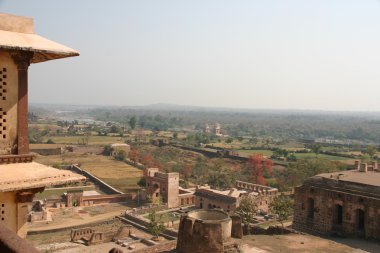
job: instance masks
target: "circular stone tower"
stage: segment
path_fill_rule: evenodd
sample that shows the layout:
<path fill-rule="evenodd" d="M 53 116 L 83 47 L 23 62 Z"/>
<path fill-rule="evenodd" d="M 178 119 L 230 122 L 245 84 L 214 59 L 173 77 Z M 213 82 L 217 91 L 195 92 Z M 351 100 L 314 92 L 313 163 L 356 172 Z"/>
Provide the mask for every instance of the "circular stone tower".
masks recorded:
<path fill-rule="evenodd" d="M 221 210 L 214 209 L 212 210 L 196 210 L 182 216 L 180 221 L 177 244 L 177 251 L 180 253 L 202 253 L 207 252 L 220 253 L 224 253 L 224 245 L 231 237 L 231 233 L 233 221 L 227 213 Z"/>

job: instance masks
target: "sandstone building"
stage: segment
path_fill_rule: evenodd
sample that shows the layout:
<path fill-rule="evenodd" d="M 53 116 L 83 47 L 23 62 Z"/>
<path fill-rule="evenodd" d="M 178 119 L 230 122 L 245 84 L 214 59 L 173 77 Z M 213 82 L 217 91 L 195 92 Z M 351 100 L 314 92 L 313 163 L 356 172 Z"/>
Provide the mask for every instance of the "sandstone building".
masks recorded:
<path fill-rule="evenodd" d="M 223 136 L 221 126 L 219 123 L 215 123 L 212 128 L 211 128 L 209 124 L 206 123 L 203 128 L 203 133 L 206 134 L 212 134 L 218 136 Z"/>
<path fill-rule="evenodd" d="M 124 151 L 126 156 L 128 156 L 129 153 L 131 148 L 130 149 L 130 145 L 123 143 L 113 143 L 115 144 L 111 144 L 111 151 L 112 149 L 111 155 L 114 157 L 116 157 L 119 151 Z"/>
<path fill-rule="evenodd" d="M 268 211 L 268 206 L 269 204 L 277 194 L 278 190 L 275 188 L 270 187 L 241 181 L 236 181 L 236 187 L 229 190 L 222 191 L 213 189 L 207 185 L 198 187 L 195 192 L 195 204 L 197 208 L 204 209 L 208 209 L 219 208 L 223 210 L 228 213 L 233 213 L 239 206 L 242 196 L 249 196 L 255 199 L 255 201 L 259 210 Z"/>
<path fill-rule="evenodd" d="M 338 234 L 348 236 L 352 235 L 367 238 L 380 239 L 380 172 L 377 163 L 368 164 L 355 161 L 356 170 L 344 171 L 317 175 L 308 179 L 300 186 L 295 189 L 295 195 L 294 218 L 293 224 L 294 228 L 302 231 L 326 234 Z"/>
<path fill-rule="evenodd" d="M 152 200 L 152 202 L 156 202 L 157 198 L 161 198 L 165 204 L 166 202 L 169 209 L 175 207 L 192 205 L 195 203 L 194 190 L 196 189 L 185 189 L 179 186 L 179 173 L 174 172 L 170 173 L 160 172 L 158 168 L 149 168 L 145 170 L 146 190 L 148 194 Z"/>
<path fill-rule="evenodd" d="M 154 203 L 157 198 L 161 198 L 167 204 L 169 208 L 176 207 L 178 206 L 179 198 L 178 200 L 179 184 L 179 173 L 168 173 L 160 172 L 158 168 L 150 168 L 146 170 L 146 186 L 147 192 L 152 199 Z"/>
<path fill-rule="evenodd" d="M 79 55 L 79 53 L 69 48 L 39 36 L 34 33 L 33 19 L 0 13 L 0 141 L 0 228 L 5 227 L 21 236 L 25 235 L 25 225 L 29 209 L 28 205 L 32 200 L 36 192 L 41 192 L 47 186 L 58 185 L 85 180 L 85 178 L 69 171 L 56 169 L 33 162 L 33 155 L 29 152 L 28 129 L 28 68 L 31 63 L 37 63 L 55 59 Z M 0 252 L 4 249 L 0 247 Z"/>

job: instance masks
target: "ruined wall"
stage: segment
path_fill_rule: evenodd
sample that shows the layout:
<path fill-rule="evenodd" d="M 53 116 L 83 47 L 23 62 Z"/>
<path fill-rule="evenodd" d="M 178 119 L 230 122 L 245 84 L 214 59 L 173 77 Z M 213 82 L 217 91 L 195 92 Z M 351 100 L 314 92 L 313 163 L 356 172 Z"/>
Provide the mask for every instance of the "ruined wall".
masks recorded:
<path fill-rule="evenodd" d="M 124 194 L 106 195 L 86 196 L 82 197 L 83 205 L 86 206 L 94 204 L 114 203 L 120 202 L 124 202 L 130 200 L 135 200 L 136 198 L 136 194 L 132 193 L 130 194 Z"/>
<path fill-rule="evenodd" d="M 15 154 L 17 151 L 17 121 L 18 87 L 18 72 L 17 67 L 8 52 L 0 51 L 0 118 L 0 154 Z"/>
<path fill-rule="evenodd" d="M 295 201 L 293 226 L 295 229 L 311 233 L 332 234 L 338 234 L 348 236 L 354 235 L 367 238 L 380 239 L 380 196 L 367 196 L 358 192 L 353 193 L 348 189 L 343 188 L 339 189 L 322 188 L 316 185 L 306 184 L 295 189 Z M 366 187 L 363 184 L 363 189 Z"/>
<path fill-rule="evenodd" d="M 30 151 L 44 156 L 55 155 L 61 155 L 62 153 L 62 148 L 58 147 L 60 148 L 36 148 L 30 149 Z"/>
<path fill-rule="evenodd" d="M 192 194 L 187 194 L 185 195 L 179 195 L 178 199 L 179 203 L 178 201 L 178 206 L 184 206 L 191 205 L 195 204 L 195 196 Z"/>
<path fill-rule="evenodd" d="M 88 240 L 90 240 L 92 236 L 95 232 L 96 231 L 89 227 L 84 227 L 86 228 L 72 229 L 71 232 L 70 236 L 71 238 L 71 242 L 75 242 L 75 241 L 83 239 Z"/>
<path fill-rule="evenodd" d="M 101 190 L 103 191 L 107 191 L 107 193 L 114 194 L 124 194 L 124 193 L 111 186 L 100 179 L 89 172 L 86 171 L 75 165 L 71 165 L 69 168 L 73 171 L 88 178 L 94 182 L 102 187 L 104 187 L 105 188 Z"/>
<path fill-rule="evenodd" d="M 269 210 L 269 205 L 273 200 L 275 196 L 276 195 L 262 195 L 255 197 L 255 201 L 257 204 L 257 208 L 260 210 L 264 210 L 262 211 L 268 212 Z"/>
<path fill-rule="evenodd" d="M 167 204 L 169 208 L 178 207 L 179 205 L 179 196 L 178 198 L 179 192 L 179 173 L 168 173 L 167 192 Z"/>
<path fill-rule="evenodd" d="M 237 203 L 235 202 L 227 202 L 225 199 L 209 198 L 205 196 L 196 196 L 195 199 L 195 206 L 201 209 L 205 209 L 206 210 L 216 208 L 223 209 L 225 212 L 230 213 L 234 213 L 237 207 Z"/>

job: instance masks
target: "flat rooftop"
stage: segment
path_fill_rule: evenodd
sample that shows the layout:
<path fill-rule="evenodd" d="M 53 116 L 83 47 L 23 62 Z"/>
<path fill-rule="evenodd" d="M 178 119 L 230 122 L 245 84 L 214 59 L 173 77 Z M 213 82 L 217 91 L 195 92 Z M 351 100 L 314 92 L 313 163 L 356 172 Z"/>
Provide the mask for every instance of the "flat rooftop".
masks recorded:
<path fill-rule="evenodd" d="M 243 194 L 247 194 L 247 191 L 243 190 L 238 190 L 234 188 L 227 190 L 224 191 L 212 189 L 207 187 L 201 187 L 197 189 L 196 190 L 194 194 L 194 195 L 199 196 L 214 198 L 219 199 L 217 198 L 221 198 L 232 202 L 236 202 L 237 199 Z"/>
<path fill-rule="evenodd" d="M 314 178 L 319 178 L 317 177 L 323 178 L 342 181 L 345 182 L 349 182 L 368 185 L 375 186 L 377 187 L 380 186 L 380 172 L 374 171 L 361 172 L 357 170 L 351 170 L 347 171 L 343 171 L 331 173 L 325 173 L 314 176 Z"/>
<path fill-rule="evenodd" d="M 34 22 L 32 18 L 22 17 L 4 13 L 0 13 L 0 49 L 18 51 L 34 52 L 31 63 L 45 62 L 44 61 L 74 56 L 78 56 L 80 53 L 70 48 L 40 36 L 34 33 Z"/>
<path fill-rule="evenodd" d="M 0 165 L 0 192 L 4 192 L 13 191 L 24 189 L 30 189 L 57 185 L 61 185 L 67 183 L 83 181 L 86 179 L 85 177 L 67 170 L 60 169 L 56 169 L 45 165 L 34 162 L 28 163 L 18 163 L 4 164 Z"/>

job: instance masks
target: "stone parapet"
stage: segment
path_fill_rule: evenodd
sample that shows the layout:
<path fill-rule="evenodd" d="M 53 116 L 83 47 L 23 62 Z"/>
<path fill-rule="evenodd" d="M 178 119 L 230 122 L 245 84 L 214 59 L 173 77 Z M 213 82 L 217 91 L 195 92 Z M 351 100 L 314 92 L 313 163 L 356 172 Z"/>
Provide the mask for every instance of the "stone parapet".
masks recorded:
<path fill-rule="evenodd" d="M 22 155 L 0 155 L 0 164 L 21 163 L 30 162 L 31 162 L 34 160 L 35 156 L 32 154 L 24 154 Z"/>

